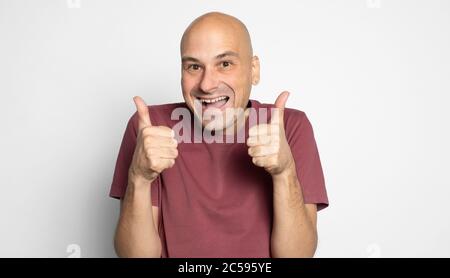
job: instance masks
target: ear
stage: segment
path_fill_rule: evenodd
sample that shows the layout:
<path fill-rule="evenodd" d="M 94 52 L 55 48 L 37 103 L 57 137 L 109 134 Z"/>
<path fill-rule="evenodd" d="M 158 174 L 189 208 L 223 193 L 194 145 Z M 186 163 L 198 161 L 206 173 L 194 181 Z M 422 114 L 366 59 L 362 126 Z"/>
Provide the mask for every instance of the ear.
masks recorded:
<path fill-rule="evenodd" d="M 260 64 L 258 56 L 256 56 L 256 55 L 252 57 L 252 85 L 256 85 L 259 83 L 260 79 Z"/>

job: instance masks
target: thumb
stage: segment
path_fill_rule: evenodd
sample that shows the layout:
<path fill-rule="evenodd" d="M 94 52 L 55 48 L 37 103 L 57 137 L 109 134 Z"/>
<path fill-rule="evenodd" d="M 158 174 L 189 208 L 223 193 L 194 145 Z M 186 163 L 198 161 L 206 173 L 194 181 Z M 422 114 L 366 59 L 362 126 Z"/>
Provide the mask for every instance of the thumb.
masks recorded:
<path fill-rule="evenodd" d="M 135 96 L 133 99 L 138 113 L 139 119 L 139 130 L 152 125 L 151 123 L 148 106 L 146 104 L 142 98 L 138 96 Z"/>
<path fill-rule="evenodd" d="M 276 111 L 279 113 L 274 113 L 272 116 L 272 124 L 279 124 L 284 125 L 284 108 L 290 93 L 287 91 L 285 91 L 281 93 L 277 98 L 274 105 L 275 105 Z"/>
<path fill-rule="evenodd" d="M 275 102 L 275 107 L 280 109 L 284 109 L 288 98 L 290 93 L 288 91 L 284 91 L 278 96 Z"/>

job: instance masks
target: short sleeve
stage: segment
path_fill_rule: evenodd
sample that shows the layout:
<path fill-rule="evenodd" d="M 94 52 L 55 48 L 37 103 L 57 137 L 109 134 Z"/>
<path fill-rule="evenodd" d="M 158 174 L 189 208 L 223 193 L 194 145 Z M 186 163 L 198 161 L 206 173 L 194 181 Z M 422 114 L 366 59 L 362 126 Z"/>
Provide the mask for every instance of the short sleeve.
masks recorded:
<path fill-rule="evenodd" d="M 137 139 L 137 128 L 138 124 L 137 120 L 137 114 L 135 113 L 130 119 L 126 127 L 120 147 L 115 167 L 109 196 L 115 198 L 120 199 L 124 197 L 128 183 L 128 171 L 131 164 Z M 159 202 L 159 194 L 161 186 L 160 181 L 159 176 L 151 185 L 151 190 L 152 206 L 158 206 Z"/>
<path fill-rule="evenodd" d="M 307 204 L 317 204 L 317 209 L 320 210 L 326 208 L 329 204 L 325 184 L 324 176 L 312 126 L 308 118 L 304 112 L 292 109 L 285 109 L 285 126 L 287 138 L 289 144 L 295 161 L 297 173 L 305 202 Z"/>

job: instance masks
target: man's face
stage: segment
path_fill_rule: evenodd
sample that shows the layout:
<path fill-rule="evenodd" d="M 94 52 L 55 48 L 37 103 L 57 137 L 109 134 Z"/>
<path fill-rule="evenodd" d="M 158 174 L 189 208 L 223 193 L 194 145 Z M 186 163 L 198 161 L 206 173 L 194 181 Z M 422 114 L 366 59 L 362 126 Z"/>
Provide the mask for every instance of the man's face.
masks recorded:
<path fill-rule="evenodd" d="M 227 108 L 240 108 L 245 109 L 248 103 L 252 84 L 256 84 L 259 77 L 259 65 L 257 57 L 253 57 L 246 42 L 238 32 L 233 32 L 233 28 L 211 23 L 201 24 L 192 28 L 185 37 L 181 47 L 182 67 L 182 86 L 183 96 L 187 105 L 199 119 L 209 110 L 219 112 L 222 117 L 226 118 L 225 112 Z M 210 119 L 202 119 L 202 126 L 221 130 L 232 125 L 235 121 L 229 121 L 212 124 Z M 199 111 L 200 102 L 202 111 Z M 256 69 L 258 74 L 256 78 Z"/>

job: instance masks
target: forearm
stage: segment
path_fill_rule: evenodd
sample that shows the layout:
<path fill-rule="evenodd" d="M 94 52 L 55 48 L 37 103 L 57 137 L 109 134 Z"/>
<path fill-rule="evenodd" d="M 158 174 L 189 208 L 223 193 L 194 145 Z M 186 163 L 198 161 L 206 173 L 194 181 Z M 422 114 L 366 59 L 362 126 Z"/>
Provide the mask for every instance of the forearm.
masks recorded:
<path fill-rule="evenodd" d="M 157 229 L 153 218 L 151 198 L 151 190 L 149 184 L 143 184 L 148 182 L 130 175 L 126 193 L 124 197 L 115 237 L 115 248 L 119 257 L 161 257 L 161 244 Z"/>
<path fill-rule="evenodd" d="M 272 257 L 313 257 L 317 246 L 317 233 L 315 224 L 308 214 L 306 207 L 303 200 L 303 196 L 294 167 L 285 174 L 273 178 L 273 223 L 271 239 L 271 251 Z"/>

